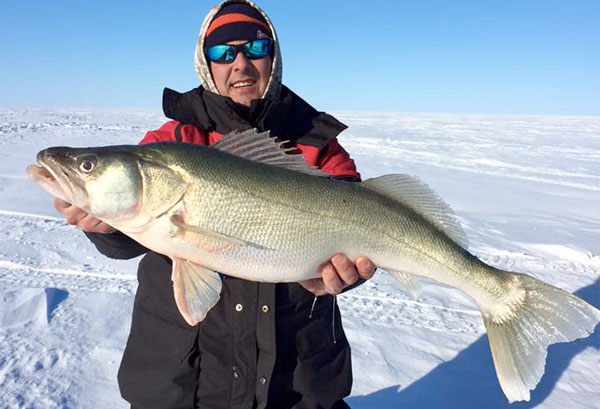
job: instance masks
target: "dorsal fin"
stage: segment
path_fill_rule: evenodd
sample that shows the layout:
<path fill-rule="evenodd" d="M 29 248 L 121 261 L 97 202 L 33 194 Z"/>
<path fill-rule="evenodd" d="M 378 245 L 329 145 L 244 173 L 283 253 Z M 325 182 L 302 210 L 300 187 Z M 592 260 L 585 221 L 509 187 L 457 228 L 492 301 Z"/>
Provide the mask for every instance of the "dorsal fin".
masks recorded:
<path fill-rule="evenodd" d="M 328 174 L 315 167 L 308 165 L 304 160 L 302 154 L 291 154 L 285 153 L 295 148 L 287 149 L 281 146 L 287 142 L 276 142 L 275 139 L 269 136 L 269 132 L 259 132 L 255 129 L 251 129 L 241 132 L 237 131 L 233 131 L 227 134 L 220 140 L 211 147 L 246 159 L 284 168 L 286 169 L 322 177 L 328 177 Z"/>
<path fill-rule="evenodd" d="M 455 242 L 464 248 L 468 248 L 468 240 L 456 217 L 450 207 L 427 185 L 414 176 L 399 174 L 392 174 L 370 179 L 362 182 L 364 186 L 402 203 L 416 212 L 450 237 Z"/>

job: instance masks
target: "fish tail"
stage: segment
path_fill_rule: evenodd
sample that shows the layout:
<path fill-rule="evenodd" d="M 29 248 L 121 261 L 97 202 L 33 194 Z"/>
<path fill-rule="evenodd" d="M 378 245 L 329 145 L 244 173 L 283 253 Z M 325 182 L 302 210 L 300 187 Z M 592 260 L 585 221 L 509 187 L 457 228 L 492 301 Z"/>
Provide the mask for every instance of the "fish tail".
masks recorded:
<path fill-rule="evenodd" d="M 592 333 L 595 327 L 600 321 L 600 311 L 581 299 L 565 291 L 547 284 L 527 275 L 506 272 L 512 276 L 510 295 L 503 305 L 497 304 L 489 308 L 482 309 L 483 316 L 496 372 L 502 389 L 510 402 L 530 399 L 530 392 L 537 384 L 543 375 L 548 346 L 557 342 L 566 342 L 585 337 Z"/>

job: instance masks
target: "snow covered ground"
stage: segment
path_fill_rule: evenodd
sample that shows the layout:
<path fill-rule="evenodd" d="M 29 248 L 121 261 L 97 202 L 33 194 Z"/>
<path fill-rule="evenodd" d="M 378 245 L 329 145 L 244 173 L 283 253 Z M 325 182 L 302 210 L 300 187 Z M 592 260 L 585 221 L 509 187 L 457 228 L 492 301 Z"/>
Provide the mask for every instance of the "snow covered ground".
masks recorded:
<path fill-rule="evenodd" d="M 0 408 L 127 408 L 118 391 L 116 373 L 129 329 L 137 260 L 119 261 L 103 258 L 76 228 L 66 225 L 52 207 L 50 198 L 26 179 L 25 168 L 42 148 L 58 145 L 83 146 L 136 143 L 148 129 L 155 129 L 165 120 L 159 112 L 145 110 L 73 109 L 0 107 Z M 455 209 L 469 238 L 471 251 L 495 266 L 532 275 L 568 290 L 600 308 L 600 117 L 338 113 L 337 117 L 351 127 L 341 135 L 341 143 L 350 151 L 365 179 L 387 173 L 417 174 Z M 600 398 L 600 329 L 587 339 L 550 347 L 545 375 L 529 401 L 509 405 L 498 386 L 481 317 L 469 298 L 458 291 L 427 280 L 421 298 L 413 301 L 389 276 L 379 272 L 373 280 L 340 298 L 344 324 L 353 349 L 354 389 L 348 401 L 356 409 L 386 408 L 596 408 Z"/>

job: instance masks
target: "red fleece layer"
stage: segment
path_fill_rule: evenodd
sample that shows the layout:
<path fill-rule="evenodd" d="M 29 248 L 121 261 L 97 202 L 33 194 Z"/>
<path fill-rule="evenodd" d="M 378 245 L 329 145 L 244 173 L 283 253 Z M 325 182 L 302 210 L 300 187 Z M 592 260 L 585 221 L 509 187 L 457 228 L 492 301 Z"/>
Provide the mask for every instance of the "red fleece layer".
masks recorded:
<path fill-rule="evenodd" d="M 357 171 L 354 162 L 349 155 L 338 142 L 337 139 L 333 139 L 321 152 L 317 147 L 309 145 L 295 144 L 299 151 L 304 155 L 304 159 L 309 165 L 316 166 L 325 172 L 332 176 L 341 177 L 353 177 L 360 180 L 360 175 Z M 223 137 L 223 135 L 213 131 L 201 130 L 191 125 L 187 124 L 180 127 L 180 133 L 182 137 L 182 142 L 203 145 L 207 144 L 212 145 Z M 148 132 L 140 142 L 142 144 L 157 142 L 171 141 L 176 142 L 175 130 L 180 123 L 177 121 L 169 121 L 162 126 L 157 130 Z"/>

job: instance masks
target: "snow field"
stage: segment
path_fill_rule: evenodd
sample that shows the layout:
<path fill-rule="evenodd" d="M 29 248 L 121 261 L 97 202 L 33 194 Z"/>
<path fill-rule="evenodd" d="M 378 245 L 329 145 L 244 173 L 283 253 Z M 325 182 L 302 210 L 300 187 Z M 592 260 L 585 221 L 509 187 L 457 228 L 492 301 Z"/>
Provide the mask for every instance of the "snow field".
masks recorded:
<path fill-rule="evenodd" d="M 136 260 L 111 260 L 100 255 L 78 229 L 67 225 L 52 207 L 51 198 L 28 181 L 24 172 L 40 149 L 59 145 L 82 146 L 137 143 L 145 131 L 159 127 L 166 119 L 158 112 L 149 110 L 0 107 L 0 408 L 128 408 L 119 395 L 116 374 L 129 329 L 136 284 Z M 388 173 L 416 174 L 450 204 L 461 221 L 469 239 L 471 251 L 493 266 L 531 275 L 572 292 L 600 308 L 600 190 L 600 117 L 357 113 L 334 114 L 351 127 L 340 135 L 341 144 L 351 153 L 364 179 Z M 348 401 L 354 409 L 387 408 L 595 408 L 600 398 L 600 380 L 596 375 L 600 360 L 600 329 L 586 339 L 550 347 L 545 376 L 528 403 L 507 404 L 496 379 L 481 317 L 468 295 L 424 279 L 422 296 L 413 301 L 389 275 L 380 271 L 370 282 L 339 297 L 345 328 L 353 350 L 354 388 Z"/>

